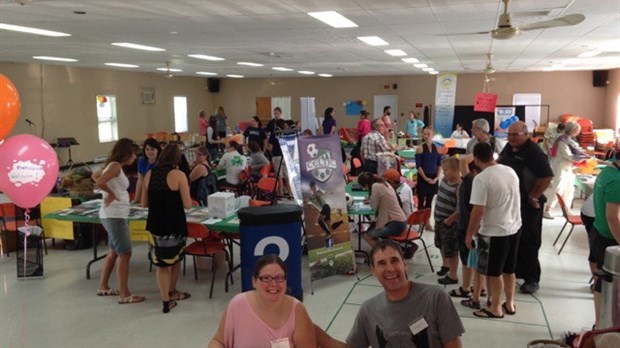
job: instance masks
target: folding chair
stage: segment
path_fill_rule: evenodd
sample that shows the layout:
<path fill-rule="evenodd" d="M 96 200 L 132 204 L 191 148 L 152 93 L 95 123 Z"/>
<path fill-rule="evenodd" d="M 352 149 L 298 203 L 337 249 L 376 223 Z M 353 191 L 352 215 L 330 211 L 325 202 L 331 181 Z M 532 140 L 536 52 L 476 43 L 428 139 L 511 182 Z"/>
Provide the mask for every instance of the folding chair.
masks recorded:
<path fill-rule="evenodd" d="M 231 263 L 227 249 L 227 244 L 213 235 L 204 225 L 191 223 L 187 224 L 188 230 L 188 237 L 193 239 L 195 241 L 185 247 L 185 255 L 191 255 L 193 259 L 195 280 L 197 280 L 198 276 L 196 264 L 196 257 L 206 257 L 211 259 L 212 277 L 210 289 L 209 298 L 212 298 L 213 290 L 217 267 L 216 258 L 216 254 L 217 254 L 223 251 L 226 256 L 226 260 L 230 270 Z M 185 258 L 183 270 L 185 275 Z"/>
<path fill-rule="evenodd" d="M 583 223 L 580 215 L 576 215 L 570 214 L 566 204 L 560 194 L 556 193 L 563 215 L 566 221 L 556 238 L 553 244 L 555 246 L 563 232 L 568 223 L 572 225 L 567 236 L 558 252 L 558 256 L 561 253 L 567 241 L 570 237 L 572 233 L 575 226 L 578 225 L 583 225 Z"/>
<path fill-rule="evenodd" d="M 390 236 L 389 238 L 399 243 L 402 247 L 407 248 L 413 247 L 413 244 L 419 239 L 422 243 L 432 272 L 434 272 L 434 268 L 431 261 L 425 242 L 422 237 L 425 227 L 430 217 L 431 209 L 425 208 L 427 209 L 418 210 L 411 213 L 407 220 L 408 227 L 400 236 Z"/>

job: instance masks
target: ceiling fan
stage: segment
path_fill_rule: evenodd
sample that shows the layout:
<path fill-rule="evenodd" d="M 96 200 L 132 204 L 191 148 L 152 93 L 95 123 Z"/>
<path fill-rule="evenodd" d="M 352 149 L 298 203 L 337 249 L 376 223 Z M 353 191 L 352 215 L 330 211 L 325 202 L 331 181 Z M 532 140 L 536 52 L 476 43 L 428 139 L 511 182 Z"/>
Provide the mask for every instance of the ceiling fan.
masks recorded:
<path fill-rule="evenodd" d="M 171 71 L 170 68 L 171 61 L 167 61 L 165 62 L 166 66 L 166 70 L 165 77 L 168 78 L 173 78 L 174 76 Z"/>
<path fill-rule="evenodd" d="M 527 31 L 557 27 L 575 25 L 581 23 L 586 17 L 582 14 L 572 14 L 545 21 L 536 22 L 517 27 L 512 26 L 512 13 L 508 13 L 508 6 L 509 0 L 502 0 L 504 4 L 504 12 L 500 15 L 497 28 L 491 31 L 477 32 L 477 34 L 486 34 L 491 33 L 492 38 L 501 40 L 508 39 L 521 35 L 523 32 Z"/>

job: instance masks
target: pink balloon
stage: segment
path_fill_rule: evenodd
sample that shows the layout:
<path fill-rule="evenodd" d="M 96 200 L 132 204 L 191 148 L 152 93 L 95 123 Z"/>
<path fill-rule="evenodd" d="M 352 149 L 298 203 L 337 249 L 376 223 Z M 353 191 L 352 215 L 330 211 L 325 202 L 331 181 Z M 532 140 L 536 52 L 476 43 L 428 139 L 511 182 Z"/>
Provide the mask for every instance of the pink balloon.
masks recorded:
<path fill-rule="evenodd" d="M 0 189 L 17 205 L 23 208 L 32 208 L 39 204 L 50 192 L 55 185 L 58 176 L 59 168 L 57 156 L 52 147 L 44 140 L 33 135 L 25 134 L 20 134 L 7 139 L 0 147 Z"/>

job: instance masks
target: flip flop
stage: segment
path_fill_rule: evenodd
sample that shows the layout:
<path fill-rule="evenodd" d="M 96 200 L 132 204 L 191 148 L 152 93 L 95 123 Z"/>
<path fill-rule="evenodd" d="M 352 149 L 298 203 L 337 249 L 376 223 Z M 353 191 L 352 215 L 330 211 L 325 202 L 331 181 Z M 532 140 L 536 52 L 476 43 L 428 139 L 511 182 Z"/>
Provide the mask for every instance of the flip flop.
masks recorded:
<path fill-rule="evenodd" d="M 480 301 L 476 301 L 470 298 L 466 300 L 462 300 L 461 303 L 464 306 L 474 309 L 480 309 Z"/>
<path fill-rule="evenodd" d="M 119 294 L 118 290 L 114 289 L 108 289 L 106 290 L 98 289 L 96 293 L 98 297 L 99 296 L 118 296 Z"/>
<path fill-rule="evenodd" d="M 497 315 L 485 308 L 484 308 L 472 313 L 477 317 L 495 319 L 499 319 L 504 318 L 504 315 L 503 314 L 500 316 Z"/>
<path fill-rule="evenodd" d="M 169 292 L 169 296 L 171 301 L 176 301 L 183 300 L 187 299 L 191 297 L 191 295 L 190 293 L 182 292 L 176 291 L 178 290 L 174 290 Z"/>
<path fill-rule="evenodd" d="M 459 289 L 454 289 L 449 292 L 449 295 L 453 297 L 469 298 L 470 296 L 470 291 L 467 291 L 465 290 L 461 287 L 457 288 Z"/>
<path fill-rule="evenodd" d="M 121 304 L 127 304 L 143 302 L 145 299 L 145 297 L 140 295 L 132 295 L 123 298 L 121 297 L 118 298 L 118 303 Z"/>
<path fill-rule="evenodd" d="M 169 313 L 171 309 L 177 306 L 177 302 L 175 301 L 169 300 L 171 301 L 163 301 L 163 313 Z"/>
<path fill-rule="evenodd" d="M 502 305 L 502 307 L 505 313 L 509 315 L 513 315 L 516 314 L 516 305 L 514 305 L 514 310 L 511 311 L 507 306 L 507 305 L 505 301 Z"/>

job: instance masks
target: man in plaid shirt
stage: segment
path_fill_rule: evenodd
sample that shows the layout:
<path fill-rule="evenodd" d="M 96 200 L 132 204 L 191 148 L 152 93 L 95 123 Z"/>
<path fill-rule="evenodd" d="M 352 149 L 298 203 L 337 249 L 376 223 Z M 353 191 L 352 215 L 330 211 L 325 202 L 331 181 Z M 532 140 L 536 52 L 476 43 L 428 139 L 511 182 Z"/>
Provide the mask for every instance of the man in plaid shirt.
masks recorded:
<path fill-rule="evenodd" d="M 381 119 L 376 119 L 371 122 L 372 131 L 363 137 L 361 147 L 361 154 L 363 162 L 363 171 L 370 172 L 376 174 L 378 165 L 377 158 L 377 153 L 389 151 L 390 147 L 382 133 L 386 130 L 384 124 Z"/>

